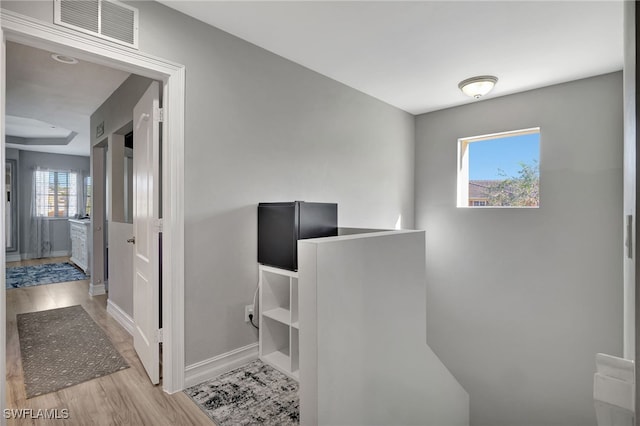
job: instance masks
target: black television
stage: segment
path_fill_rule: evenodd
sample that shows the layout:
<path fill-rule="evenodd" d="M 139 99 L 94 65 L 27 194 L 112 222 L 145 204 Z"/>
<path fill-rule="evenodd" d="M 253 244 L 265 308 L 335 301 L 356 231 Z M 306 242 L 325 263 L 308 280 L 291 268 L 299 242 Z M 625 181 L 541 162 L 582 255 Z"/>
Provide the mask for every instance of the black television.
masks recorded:
<path fill-rule="evenodd" d="M 337 203 L 321 203 L 298 201 L 293 202 L 259 203 L 258 208 L 258 260 L 261 264 L 294 271 L 298 269 L 297 242 L 300 239 L 338 236 L 337 217 Z"/>

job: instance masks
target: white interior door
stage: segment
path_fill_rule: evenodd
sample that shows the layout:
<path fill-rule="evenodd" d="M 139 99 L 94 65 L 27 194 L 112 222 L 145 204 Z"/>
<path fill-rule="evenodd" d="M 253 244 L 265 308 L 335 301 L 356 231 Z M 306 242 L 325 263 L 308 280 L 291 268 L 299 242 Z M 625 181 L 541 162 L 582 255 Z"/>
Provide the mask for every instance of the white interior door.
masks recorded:
<path fill-rule="evenodd" d="M 133 257 L 133 308 L 134 332 L 134 347 L 153 384 L 159 383 L 159 341 L 158 337 L 159 323 L 159 188 L 160 181 L 159 170 L 159 83 L 153 82 L 134 108 L 133 209 L 134 252 Z"/>

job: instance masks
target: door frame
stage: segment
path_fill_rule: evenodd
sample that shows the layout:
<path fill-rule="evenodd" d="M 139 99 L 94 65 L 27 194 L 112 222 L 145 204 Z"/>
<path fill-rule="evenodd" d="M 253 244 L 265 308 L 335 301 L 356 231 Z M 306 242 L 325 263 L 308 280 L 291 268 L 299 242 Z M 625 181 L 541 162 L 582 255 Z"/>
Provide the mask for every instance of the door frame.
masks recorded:
<path fill-rule="evenodd" d="M 163 390 L 168 393 L 180 392 L 184 387 L 185 356 L 184 307 L 184 140 L 185 94 L 185 69 L 183 65 L 61 27 L 0 8 L 0 36 L 3 40 L 0 55 L 0 70 L 4 76 L 6 40 L 71 56 L 161 81 L 163 86 L 164 121 L 162 125 L 163 140 L 162 149 L 162 171 L 163 249 L 162 259 L 163 277 L 162 289 L 163 343 Z M 4 377 L 6 366 L 4 343 L 6 334 L 5 314 L 0 316 L 0 371 Z M 4 132 L 4 105 L 0 105 L 0 132 L 2 136 L 0 148 L 0 165 L 5 155 Z M 0 409 L 5 407 L 5 384 L 3 379 L 0 383 Z M 5 77 L 0 77 L 0 99 L 6 99 Z M 0 265 L 6 269 L 4 248 L 0 247 Z M 3 290 L 0 294 L 0 305 L 5 306 L 5 295 Z M 4 217 L 4 205 L 0 202 L 0 217 Z M 4 274 L 0 274 L 0 284 L 4 282 Z M 0 239 L 4 231 L 0 228 Z"/>
<path fill-rule="evenodd" d="M 4 77 L 0 77 L 0 164 L 4 162 L 6 157 L 5 150 L 5 111 L 6 75 L 6 43 L 2 23 L 0 18 L 0 75 Z M 0 283 L 2 291 L 0 291 L 0 375 L 6 378 L 6 287 L 5 278 L 6 274 L 0 274 Z M 6 380 L 0 380 L 0 407 L 3 411 L 6 407 Z M 6 269 L 6 251 L 4 244 L 0 244 L 0 264 L 5 271 Z M 0 187 L 4 187 L 5 183 L 5 178 L 4 173 L 0 173 Z M 5 206 L 0 202 L 0 216 L 5 216 Z M 0 416 L 0 425 L 5 426 L 7 422 L 4 416 Z M 0 238 L 4 239 L 5 228 L 0 226 Z"/>

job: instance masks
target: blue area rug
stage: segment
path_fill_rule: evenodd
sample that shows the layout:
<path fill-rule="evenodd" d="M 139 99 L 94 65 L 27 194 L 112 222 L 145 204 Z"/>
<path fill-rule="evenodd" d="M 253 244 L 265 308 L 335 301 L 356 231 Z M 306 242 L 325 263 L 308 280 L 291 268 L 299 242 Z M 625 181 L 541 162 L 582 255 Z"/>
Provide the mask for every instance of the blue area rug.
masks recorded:
<path fill-rule="evenodd" d="M 6 268 L 6 289 L 20 288 L 48 284 L 89 279 L 84 273 L 69 263 L 52 263 L 30 266 L 24 266 L 10 267 Z"/>

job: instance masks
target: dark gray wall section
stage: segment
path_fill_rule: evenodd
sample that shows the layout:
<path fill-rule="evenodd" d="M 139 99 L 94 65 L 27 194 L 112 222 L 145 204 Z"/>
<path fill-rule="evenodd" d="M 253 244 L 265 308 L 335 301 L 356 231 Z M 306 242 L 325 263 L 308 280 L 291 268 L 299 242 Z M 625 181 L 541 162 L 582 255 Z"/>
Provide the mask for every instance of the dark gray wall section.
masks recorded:
<path fill-rule="evenodd" d="M 33 174 L 36 167 L 55 170 L 70 170 L 80 172 L 85 176 L 89 176 L 89 157 L 54 154 L 20 150 L 19 155 L 19 190 L 20 246 L 22 255 L 25 256 L 29 250 L 30 206 L 32 194 Z M 51 219 L 50 225 L 52 252 L 66 251 L 70 253 L 71 245 L 68 220 L 64 219 Z"/>
<path fill-rule="evenodd" d="M 19 176 L 20 172 L 19 165 L 20 165 L 19 156 L 20 150 L 13 148 L 5 148 L 5 155 L 7 160 L 16 160 L 16 170 L 14 170 L 14 178 L 16 182 L 17 186 L 17 192 L 13 196 L 18 204 L 17 206 L 16 227 L 18 234 L 17 233 L 16 250 L 7 253 L 10 255 L 18 255 L 21 253 L 20 228 L 20 211 L 21 213 L 20 204 L 20 186 Z"/>
<path fill-rule="evenodd" d="M 595 425 L 592 391 L 596 352 L 622 355 L 622 306 L 623 302 L 622 267 L 622 73 L 615 73 L 422 115 L 417 118 L 416 167 L 416 226 L 427 231 L 427 340 L 434 350 L 470 394 L 471 424 L 496 426 L 539 425 Z M 456 162 L 458 138 L 526 128 L 541 126 L 541 205 L 539 209 L 456 209 Z"/>
<path fill-rule="evenodd" d="M 19 158 L 19 154 L 20 150 L 13 148 L 6 148 L 5 151 L 6 155 L 6 159 L 13 159 L 18 160 Z"/>
<path fill-rule="evenodd" d="M 152 80 L 136 75 L 130 75 L 103 103 L 90 117 L 91 141 L 92 146 L 106 139 L 111 134 L 118 131 L 133 120 L 133 108 L 149 86 Z M 96 136 L 96 128 L 100 123 L 104 123 L 104 133 L 99 137 Z"/>

